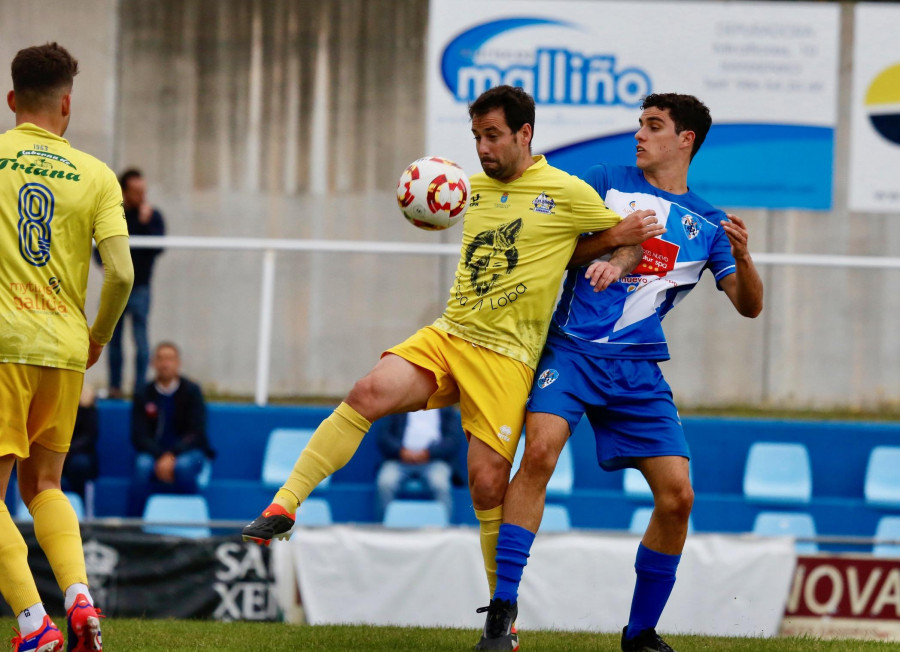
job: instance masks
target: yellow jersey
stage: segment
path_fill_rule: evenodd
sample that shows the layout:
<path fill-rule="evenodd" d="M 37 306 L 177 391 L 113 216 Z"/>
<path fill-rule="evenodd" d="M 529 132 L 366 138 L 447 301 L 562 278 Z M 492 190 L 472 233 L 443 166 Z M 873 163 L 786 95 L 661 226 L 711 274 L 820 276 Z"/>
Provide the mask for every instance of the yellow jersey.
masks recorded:
<path fill-rule="evenodd" d="M 434 323 L 436 327 L 536 368 L 546 336 L 563 274 L 581 233 L 605 230 L 619 223 L 620 216 L 607 208 L 595 190 L 582 180 L 549 165 L 543 156 L 537 156 L 522 176 L 509 183 L 503 183 L 480 173 L 472 175 L 470 201 L 464 220 L 461 254 L 446 310 Z"/>
<path fill-rule="evenodd" d="M 122 194 L 115 174 L 101 161 L 70 146 L 67 140 L 30 123 L 25 123 L 0 135 L 0 247 L 5 252 L 0 259 L 0 363 L 17 363 L 84 371 L 88 353 L 88 325 L 84 310 L 86 290 L 92 251 L 91 240 L 99 242 L 108 237 L 128 235 L 122 204 Z"/>

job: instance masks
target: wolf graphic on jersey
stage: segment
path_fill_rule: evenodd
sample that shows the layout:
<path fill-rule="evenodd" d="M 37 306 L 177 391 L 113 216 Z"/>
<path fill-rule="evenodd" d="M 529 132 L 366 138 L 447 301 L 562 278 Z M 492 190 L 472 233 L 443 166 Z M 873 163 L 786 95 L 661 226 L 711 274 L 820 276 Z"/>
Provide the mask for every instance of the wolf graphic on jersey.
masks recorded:
<path fill-rule="evenodd" d="M 504 274 L 510 275 L 518 264 L 519 255 L 516 243 L 523 225 L 523 220 L 519 218 L 512 222 L 504 224 L 497 228 L 480 232 L 466 248 L 464 264 L 470 275 L 470 284 L 476 295 L 481 297 L 490 292 L 499 277 Z"/>
<path fill-rule="evenodd" d="M 632 273 L 600 293 L 594 293 L 582 270 L 571 270 L 566 278 L 562 295 L 552 322 L 551 333 L 562 337 L 552 339 L 585 354 L 600 357 L 664 360 L 670 358 L 661 322 L 665 315 L 693 289 L 705 269 L 711 269 L 717 283 L 736 270 L 730 244 L 719 222 L 727 216 L 691 191 L 678 195 L 658 189 L 645 180 L 642 171 L 635 167 L 597 165 L 588 170 L 584 178 L 601 196 L 608 207 L 622 215 L 638 210 L 654 210 L 659 223 L 666 227 L 666 233 L 645 242 L 642 260 Z"/>

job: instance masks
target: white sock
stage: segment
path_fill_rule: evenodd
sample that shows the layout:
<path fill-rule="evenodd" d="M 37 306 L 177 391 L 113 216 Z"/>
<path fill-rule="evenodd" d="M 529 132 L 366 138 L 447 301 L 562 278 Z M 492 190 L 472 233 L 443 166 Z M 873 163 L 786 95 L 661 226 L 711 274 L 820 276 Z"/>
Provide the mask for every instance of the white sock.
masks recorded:
<path fill-rule="evenodd" d="M 27 608 L 17 615 L 18 624 L 21 636 L 25 637 L 40 629 L 43 623 L 44 616 L 47 615 L 42 603 L 38 603 Z"/>
<path fill-rule="evenodd" d="M 87 585 L 82 583 L 73 583 L 65 590 L 65 601 L 64 605 L 67 612 L 74 604 L 78 595 L 83 594 L 90 604 L 93 605 L 93 601 Z"/>

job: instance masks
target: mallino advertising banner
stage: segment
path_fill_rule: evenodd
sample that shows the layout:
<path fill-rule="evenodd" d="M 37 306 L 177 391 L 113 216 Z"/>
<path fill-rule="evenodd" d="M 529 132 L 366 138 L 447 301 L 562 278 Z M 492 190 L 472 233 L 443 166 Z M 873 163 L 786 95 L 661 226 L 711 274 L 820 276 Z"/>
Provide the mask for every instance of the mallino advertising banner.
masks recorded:
<path fill-rule="evenodd" d="M 545 154 L 552 164 L 578 175 L 597 162 L 634 165 L 635 140 L 642 98 L 650 93 L 675 92 L 697 95 L 710 109 L 714 125 L 691 167 L 689 186 L 712 204 L 735 207 L 827 209 L 831 208 L 840 8 L 835 4 L 753 2 L 610 2 L 581 0 L 430 0 L 427 73 L 427 154 L 455 159 L 471 174 L 480 170 L 466 108 L 484 90 L 503 83 L 522 87 L 535 98 L 537 109 L 533 152 Z"/>
<path fill-rule="evenodd" d="M 893 4 L 860 4 L 855 7 L 855 31 L 853 61 L 853 83 L 851 117 L 851 143 L 849 201 L 851 210 L 878 212 L 900 212 L 900 46 L 897 39 L 900 34 L 900 6 Z"/>

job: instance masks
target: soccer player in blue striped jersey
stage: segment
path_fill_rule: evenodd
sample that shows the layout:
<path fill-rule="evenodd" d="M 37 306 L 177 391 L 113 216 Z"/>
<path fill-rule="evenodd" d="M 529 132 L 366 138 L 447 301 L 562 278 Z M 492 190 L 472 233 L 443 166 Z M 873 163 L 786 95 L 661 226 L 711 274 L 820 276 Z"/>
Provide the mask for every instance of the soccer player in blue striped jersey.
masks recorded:
<path fill-rule="evenodd" d="M 739 217 L 723 213 L 692 192 L 687 185 L 688 167 L 711 126 L 709 111 L 695 96 L 676 94 L 652 94 L 644 99 L 636 139 L 636 167 L 596 165 L 583 176 L 611 208 L 623 216 L 638 209 L 652 209 L 667 232 L 643 243 L 643 260 L 636 269 L 600 293 L 595 291 L 596 278 L 609 266 L 604 260 L 592 261 L 577 248 L 572 261 L 589 266 L 569 271 L 536 375 L 526 414 L 526 445 L 520 469 L 510 484 L 504 502 L 504 518 L 497 545 L 498 580 L 488 617 L 496 619 L 515 611 L 518 587 L 543 511 L 546 487 L 565 442 L 585 413 L 596 435 L 599 466 L 606 470 L 639 468 L 654 493 L 654 512 L 638 550 L 635 566 L 637 577 L 628 624 L 623 631 L 621 646 L 624 652 L 668 652 L 672 650 L 654 631 L 675 582 L 675 574 L 686 537 L 693 496 L 689 475 L 689 451 L 670 389 L 657 365 L 669 356 L 661 319 L 696 285 L 705 269 L 711 270 L 716 282 L 741 315 L 755 318 L 763 308 L 763 284 L 748 251 L 748 229 Z M 504 641 L 483 642 L 481 649 L 511 649 Z"/>

